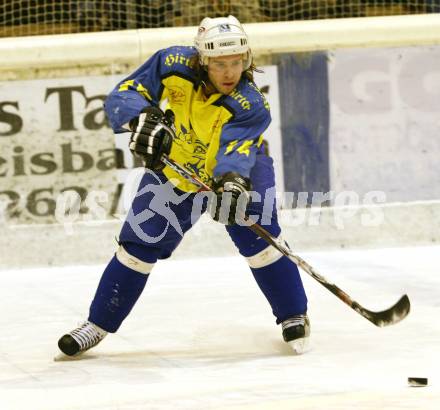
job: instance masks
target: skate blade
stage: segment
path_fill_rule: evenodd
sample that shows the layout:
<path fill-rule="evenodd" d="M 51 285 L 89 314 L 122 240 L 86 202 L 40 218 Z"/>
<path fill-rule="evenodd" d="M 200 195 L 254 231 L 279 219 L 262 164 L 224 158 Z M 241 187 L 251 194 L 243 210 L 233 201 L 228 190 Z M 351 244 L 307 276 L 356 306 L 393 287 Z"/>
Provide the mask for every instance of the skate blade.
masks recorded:
<path fill-rule="evenodd" d="M 302 338 L 298 339 L 288 342 L 288 343 L 292 349 L 295 355 L 301 355 L 305 353 L 310 350 L 309 342 L 309 338 L 307 336 L 306 338 Z"/>
<path fill-rule="evenodd" d="M 70 361 L 85 360 L 83 359 L 87 358 L 82 355 L 69 356 L 64 354 L 65 353 L 59 353 L 52 359 L 56 362 L 66 362 Z"/>

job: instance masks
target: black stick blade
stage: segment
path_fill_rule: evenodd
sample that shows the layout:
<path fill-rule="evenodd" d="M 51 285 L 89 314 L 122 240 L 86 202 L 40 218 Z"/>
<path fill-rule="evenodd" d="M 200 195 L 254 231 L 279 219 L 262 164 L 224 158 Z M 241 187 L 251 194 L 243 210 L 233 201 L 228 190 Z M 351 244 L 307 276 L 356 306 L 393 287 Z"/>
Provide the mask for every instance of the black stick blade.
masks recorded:
<path fill-rule="evenodd" d="M 364 308 L 355 302 L 353 302 L 353 309 L 363 316 L 378 327 L 383 327 L 395 324 L 399 322 L 405 318 L 410 311 L 410 301 L 407 295 L 405 295 L 400 298 L 398 302 L 388 309 L 383 311 L 375 312 L 369 310 Z"/>

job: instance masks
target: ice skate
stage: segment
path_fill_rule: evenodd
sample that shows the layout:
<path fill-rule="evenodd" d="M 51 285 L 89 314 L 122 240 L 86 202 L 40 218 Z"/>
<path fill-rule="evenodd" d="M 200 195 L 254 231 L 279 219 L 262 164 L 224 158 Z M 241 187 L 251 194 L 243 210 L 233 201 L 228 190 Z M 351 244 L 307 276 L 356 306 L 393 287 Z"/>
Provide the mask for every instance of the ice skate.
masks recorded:
<path fill-rule="evenodd" d="M 59 339 L 58 344 L 59 349 L 67 356 L 76 356 L 84 352 L 97 345 L 107 334 L 107 332 L 91 322 L 87 321 L 80 326 L 69 333 L 64 335 Z"/>
<path fill-rule="evenodd" d="M 282 322 L 282 329 L 283 339 L 290 345 L 293 350 L 295 354 L 300 355 L 307 351 L 309 347 L 310 325 L 309 318 L 305 313 L 300 315 L 296 315 L 289 318 Z"/>

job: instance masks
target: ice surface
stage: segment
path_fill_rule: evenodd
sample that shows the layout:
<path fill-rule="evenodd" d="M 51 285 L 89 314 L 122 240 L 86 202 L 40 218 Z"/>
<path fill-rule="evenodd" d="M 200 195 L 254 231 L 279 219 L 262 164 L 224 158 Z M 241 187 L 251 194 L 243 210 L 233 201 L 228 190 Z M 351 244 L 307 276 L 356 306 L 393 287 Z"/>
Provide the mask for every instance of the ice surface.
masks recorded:
<path fill-rule="evenodd" d="M 310 253 L 298 253 L 328 279 L 334 282 L 365 307 L 374 310 L 387 308 L 406 292 L 412 301 L 412 312 L 402 323 L 386 328 L 378 328 L 354 312 L 306 274 L 302 274 L 309 298 L 309 311 L 312 326 L 311 351 L 302 356 L 293 356 L 281 336 L 266 302 L 241 257 L 160 262 L 155 268 L 140 300 L 117 334 L 108 336 L 99 346 L 85 354 L 81 360 L 54 362 L 58 338 L 84 319 L 103 267 L 68 267 L 1 272 L 0 323 L 0 410 L 128 409 L 192 409 L 239 410 L 288 409 L 375 409 L 440 409 L 440 274 L 440 247 L 431 247 Z M 428 387 L 407 387 L 408 376 L 429 378 Z"/>

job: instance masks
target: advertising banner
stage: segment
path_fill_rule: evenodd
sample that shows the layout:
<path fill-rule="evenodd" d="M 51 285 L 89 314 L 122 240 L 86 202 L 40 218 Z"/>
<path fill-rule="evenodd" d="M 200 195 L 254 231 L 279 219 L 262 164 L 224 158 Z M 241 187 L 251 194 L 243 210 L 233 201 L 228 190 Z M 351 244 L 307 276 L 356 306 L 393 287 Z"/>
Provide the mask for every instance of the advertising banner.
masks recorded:
<path fill-rule="evenodd" d="M 129 203 L 122 200 L 123 186 L 131 171 L 142 164 L 134 159 L 128 148 L 129 133 L 114 135 L 107 122 L 103 108 L 103 103 L 107 94 L 125 75 L 112 76 L 93 76 L 22 81 L 0 82 L 0 222 L 11 224 L 52 223 L 60 220 L 74 222 L 110 219 L 123 216 L 128 210 Z M 263 73 L 258 74 L 257 82 L 263 89 L 271 106 L 273 121 L 265 136 L 269 143 L 272 155 L 281 156 L 281 143 L 279 119 L 278 84 L 275 66 L 266 66 Z M 282 184 L 282 163 L 276 158 L 279 175 L 278 183 Z"/>
<path fill-rule="evenodd" d="M 329 89 L 331 110 L 330 143 L 330 169 L 331 189 L 335 191 L 354 190 L 360 197 L 371 191 L 384 191 L 387 202 L 439 199 L 440 192 L 440 47 L 436 46 L 381 49 L 355 49 L 337 50 L 329 55 Z"/>
<path fill-rule="evenodd" d="M 440 109 L 440 46 L 419 46 L 418 47 L 390 48 L 341 49 L 329 52 L 298 53 L 282 55 L 279 62 L 281 127 L 284 165 L 285 194 L 283 203 L 285 208 L 328 205 L 368 205 L 376 203 L 433 200 L 440 198 L 440 122 L 438 113 Z"/>

